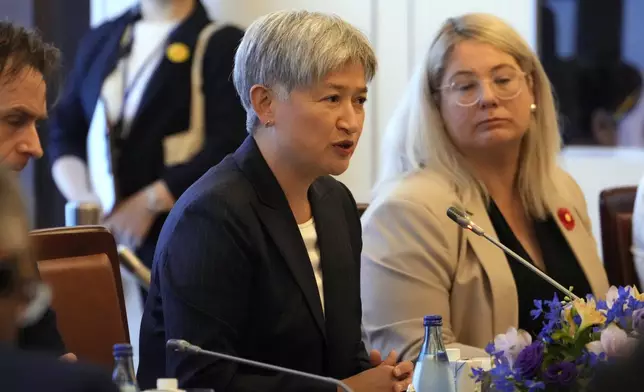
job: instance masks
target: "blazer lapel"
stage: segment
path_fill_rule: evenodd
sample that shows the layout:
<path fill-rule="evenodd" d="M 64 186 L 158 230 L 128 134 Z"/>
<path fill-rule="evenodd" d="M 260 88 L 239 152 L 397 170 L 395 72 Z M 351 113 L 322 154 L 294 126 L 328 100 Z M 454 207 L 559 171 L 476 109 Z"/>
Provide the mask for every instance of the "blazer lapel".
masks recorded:
<path fill-rule="evenodd" d="M 86 113 L 87 118 L 91 119 L 97 102 L 101 96 L 103 85 L 105 80 L 115 69 L 120 59 L 121 53 L 121 40 L 128 25 L 132 23 L 139 17 L 135 10 L 130 10 L 123 18 L 118 21 L 113 33 L 102 43 L 101 49 L 97 52 L 90 68 L 84 80 L 83 88 L 81 94 L 87 106 Z"/>
<path fill-rule="evenodd" d="M 162 94 L 167 98 L 172 96 L 172 85 L 176 82 L 176 78 L 172 76 L 185 72 L 189 76 L 191 71 L 192 58 L 199 33 L 209 21 L 206 11 L 200 1 L 195 2 L 195 8 L 190 16 L 180 23 L 174 31 L 169 36 L 163 49 L 163 56 L 157 68 L 150 78 L 145 88 L 136 112 L 136 116 L 132 125 L 132 129 L 136 129 L 136 122 L 143 112 L 149 109 L 155 97 L 159 96 L 159 92 L 167 87 L 168 95 Z M 174 43 L 181 43 L 186 45 L 189 49 L 190 57 L 184 61 L 175 63 L 169 60 L 166 55 L 167 47 Z"/>
<path fill-rule="evenodd" d="M 585 275 L 595 296 L 603 297 L 607 291 L 605 275 L 602 269 L 603 265 L 599 257 L 596 244 L 592 237 L 592 233 L 587 230 L 584 226 L 577 210 L 570 202 L 561 197 L 557 197 L 555 205 L 550 207 L 550 212 L 577 259 L 579 264 Z M 565 214 L 570 214 L 571 222 L 566 222 Z"/>
<path fill-rule="evenodd" d="M 253 185 L 261 201 L 257 208 L 258 215 L 282 255 L 296 282 L 304 295 L 307 304 L 323 336 L 326 337 L 325 325 L 320 298 L 311 263 L 297 224 L 284 193 L 260 152 L 252 136 L 249 136 L 239 149 L 235 153 L 235 158 L 243 171 Z"/>
<path fill-rule="evenodd" d="M 344 352 L 345 348 L 337 346 L 347 344 L 345 329 L 348 322 L 355 316 L 347 313 L 354 309 L 348 299 L 354 293 L 359 298 L 358 286 L 359 272 L 357 265 L 358 261 L 353 259 L 353 254 L 350 244 L 348 226 L 341 211 L 337 206 L 331 193 L 316 182 L 312 186 L 309 192 L 309 197 L 312 207 L 320 253 L 323 282 L 325 321 L 329 354 L 331 356 Z M 329 361 L 331 367 L 334 361 Z M 339 355 L 336 360 L 340 361 Z"/>
<path fill-rule="evenodd" d="M 518 325 L 518 300 L 516 284 L 505 253 L 499 248 L 484 238 L 464 229 L 466 239 L 476 254 L 488 277 L 492 296 L 494 328 L 495 333 L 505 333 L 508 325 Z M 499 239 L 490 220 L 483 198 L 477 195 L 464 207 L 470 212 L 472 220 L 484 230 L 491 238 Z"/>

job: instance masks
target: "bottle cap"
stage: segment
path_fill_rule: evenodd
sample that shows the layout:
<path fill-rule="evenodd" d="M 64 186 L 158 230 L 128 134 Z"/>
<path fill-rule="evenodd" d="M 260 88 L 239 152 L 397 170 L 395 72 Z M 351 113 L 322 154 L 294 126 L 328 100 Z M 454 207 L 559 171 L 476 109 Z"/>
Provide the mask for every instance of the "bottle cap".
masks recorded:
<path fill-rule="evenodd" d="M 157 390 L 170 391 L 177 391 L 178 389 L 178 380 L 173 378 L 159 378 L 161 379 L 157 379 Z"/>
<path fill-rule="evenodd" d="M 442 326 L 442 316 L 438 315 L 428 315 L 424 317 L 424 321 L 423 322 L 424 326 Z"/>
<path fill-rule="evenodd" d="M 131 356 L 133 352 L 132 347 L 130 344 L 124 343 L 118 343 L 120 344 L 115 344 L 113 347 L 113 355 L 116 356 Z"/>

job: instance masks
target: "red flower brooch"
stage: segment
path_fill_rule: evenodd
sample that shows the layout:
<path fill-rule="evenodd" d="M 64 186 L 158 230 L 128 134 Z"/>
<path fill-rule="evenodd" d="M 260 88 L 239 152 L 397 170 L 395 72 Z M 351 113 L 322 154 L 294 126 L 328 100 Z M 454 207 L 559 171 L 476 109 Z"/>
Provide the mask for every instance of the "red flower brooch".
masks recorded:
<path fill-rule="evenodd" d="M 575 225 L 575 221 L 571 213 L 568 209 L 564 208 L 560 208 L 559 210 L 558 208 L 558 217 L 564 227 L 569 231 L 574 229 Z"/>

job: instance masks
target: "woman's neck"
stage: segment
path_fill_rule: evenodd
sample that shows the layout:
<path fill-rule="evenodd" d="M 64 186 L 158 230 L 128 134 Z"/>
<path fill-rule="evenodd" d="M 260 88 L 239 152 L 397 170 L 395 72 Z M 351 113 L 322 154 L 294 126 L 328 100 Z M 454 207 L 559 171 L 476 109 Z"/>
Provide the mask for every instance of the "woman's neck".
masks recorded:
<path fill-rule="evenodd" d="M 509 153 L 507 150 L 499 153 L 485 153 L 468 157 L 467 162 L 470 169 L 474 176 L 484 184 L 490 197 L 495 200 L 495 202 L 503 204 L 510 203 L 518 196 L 517 189 L 517 182 L 519 163 L 519 151 Z"/>
<path fill-rule="evenodd" d="M 194 9 L 196 0 L 141 0 L 141 11 L 142 19 L 148 21 L 176 21 L 185 19 L 192 11 Z"/>
<path fill-rule="evenodd" d="M 264 135 L 265 132 L 255 133 L 254 137 L 261 152 L 263 157 L 276 178 L 286 197 L 293 214 L 298 224 L 304 223 L 311 219 L 312 215 L 311 207 L 308 198 L 308 190 L 317 177 L 316 176 L 303 173 L 300 166 L 292 162 L 288 162 L 288 156 L 279 151 L 276 144 L 269 135 Z"/>

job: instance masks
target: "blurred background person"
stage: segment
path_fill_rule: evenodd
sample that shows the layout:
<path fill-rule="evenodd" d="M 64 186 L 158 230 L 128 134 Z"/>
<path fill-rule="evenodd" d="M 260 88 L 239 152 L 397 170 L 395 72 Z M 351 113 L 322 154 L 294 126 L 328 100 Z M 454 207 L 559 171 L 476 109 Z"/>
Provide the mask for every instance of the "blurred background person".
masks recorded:
<path fill-rule="evenodd" d="M 47 82 L 58 67 L 60 54 L 56 48 L 44 42 L 36 32 L 25 29 L 10 22 L 0 22 L 0 163 L 16 172 L 22 170 L 31 158 L 40 158 L 43 154 L 37 129 L 38 123 L 47 117 Z M 18 343 L 21 348 L 25 349 L 50 352 L 56 355 L 65 355 L 65 346 L 57 329 L 55 315 L 49 308 L 41 319 L 33 320 L 33 325 L 25 325 L 19 332 Z M 74 354 L 67 354 L 65 358 L 74 360 Z"/>
<path fill-rule="evenodd" d="M 209 349 L 342 380 L 356 391 L 404 391 L 411 381 L 412 363 L 397 363 L 393 352 L 384 361 L 376 351 L 369 356 L 361 340 L 360 267 L 361 230 L 356 203 L 347 188 L 330 176 L 346 172 L 364 126 L 367 86 L 376 72 L 376 57 L 365 35 L 338 17 L 304 11 L 282 11 L 263 16 L 249 27 L 237 53 L 234 72 L 235 85 L 247 112 L 247 128 L 250 134 L 241 147 L 195 183 L 177 202 L 161 233 L 153 270 L 153 279 L 141 326 L 139 383 L 147 389 L 159 374 L 178 378 L 182 387 L 206 387 L 221 391 L 336 391 L 334 387 L 303 378 L 262 370 L 208 357 L 165 351 L 166 339 L 180 338 Z"/>
<path fill-rule="evenodd" d="M 483 348 L 498 334 L 516 326 L 536 335 L 542 326 L 530 316 L 534 299 L 550 299 L 556 290 L 485 239 L 463 230 L 446 216 L 446 211 L 451 205 L 466 210 L 485 231 L 581 296 L 592 293 L 601 297 L 609 287 L 591 230 L 583 194 L 573 179 L 558 166 L 557 159 L 561 143 L 550 84 L 538 59 L 518 33 L 499 18 L 484 14 L 468 14 L 446 20 L 433 42 L 423 65 L 414 78 L 390 123 L 383 144 L 381 178 L 373 201 L 363 217 L 362 290 L 364 327 L 367 345 L 382 351 L 396 350 L 405 359 L 416 359 L 424 334 L 422 318 L 428 314 L 442 315 L 445 343 Z M 481 355 L 481 351 L 465 347 L 468 355 Z"/>
<path fill-rule="evenodd" d="M 220 25 L 205 44 L 205 53 L 196 61 L 199 37 L 211 22 L 201 2 L 196 0 L 142 0 L 136 7 L 92 30 L 82 41 L 64 91 L 52 114 L 50 147 L 48 151 L 56 184 L 67 200 L 80 201 L 100 200 L 105 217 L 103 222 L 113 233 L 118 243 L 134 249 L 146 265 L 151 266 L 157 237 L 169 210 L 185 189 L 210 168 L 238 147 L 245 136 L 245 113 L 235 92 L 231 77 L 234 53 L 244 32 L 235 27 Z M 193 75 L 193 66 L 203 70 Z"/>
<path fill-rule="evenodd" d="M 27 321 L 39 318 L 48 308 L 51 295 L 45 284 L 40 281 L 35 263 L 30 256 L 27 216 L 15 176 L 4 166 L 0 166 L 0 390 L 8 392 L 29 392 L 41 390 L 56 392 L 76 391 L 81 392 L 117 392 L 107 373 L 84 365 L 58 360 L 50 356 L 22 350 L 18 347 L 19 327 Z M 1 22 L 0 27 L 0 48 L 6 36 L 1 34 L 7 30 L 6 22 Z M 25 32 L 14 27 L 16 32 Z"/>

